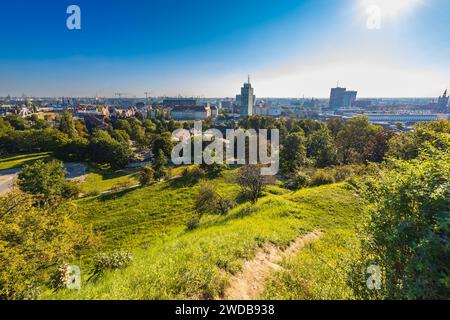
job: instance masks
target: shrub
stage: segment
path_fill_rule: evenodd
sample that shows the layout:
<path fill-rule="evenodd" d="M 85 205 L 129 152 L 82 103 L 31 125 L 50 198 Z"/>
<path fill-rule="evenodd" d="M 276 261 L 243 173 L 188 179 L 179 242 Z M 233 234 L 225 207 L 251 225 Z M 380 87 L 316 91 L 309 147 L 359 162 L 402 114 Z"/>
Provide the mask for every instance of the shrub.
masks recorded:
<path fill-rule="evenodd" d="M 206 177 L 206 172 L 201 168 L 197 166 L 195 166 L 190 170 L 190 174 L 191 178 L 197 182 L 201 181 L 202 180 Z"/>
<path fill-rule="evenodd" d="M 218 195 L 217 197 L 216 206 L 218 210 L 218 211 L 221 215 L 225 215 L 235 206 L 235 202 L 233 199 L 226 197 L 225 197 Z"/>
<path fill-rule="evenodd" d="M 311 179 L 309 175 L 303 172 L 299 172 L 291 179 L 286 182 L 286 187 L 292 190 L 298 190 L 307 187 L 311 183 Z"/>
<path fill-rule="evenodd" d="M 192 218 L 194 219 L 190 219 L 186 224 L 187 230 L 191 231 L 199 227 L 200 223 L 200 222 L 199 218 Z"/>
<path fill-rule="evenodd" d="M 214 184 L 207 182 L 203 182 L 201 186 L 195 202 L 195 208 L 198 213 L 200 217 L 207 213 L 215 213 L 217 208 L 216 206 L 217 200 L 217 196 L 216 187 Z"/>
<path fill-rule="evenodd" d="M 217 192 L 217 186 L 210 182 L 206 181 L 201 184 L 195 204 L 195 208 L 198 213 L 200 218 L 205 214 L 217 214 L 226 215 L 231 209 L 235 204 L 234 200 L 222 195 Z"/>
<path fill-rule="evenodd" d="M 450 153 L 432 149 L 429 154 L 422 151 L 418 158 L 411 161 L 393 161 L 391 168 L 383 170 L 377 176 L 362 183 L 359 192 L 371 204 L 366 208 L 370 214 L 360 234 L 361 248 L 359 259 L 352 266 L 348 273 L 349 278 L 358 298 L 428 300 L 448 299 L 450 290 L 450 280 L 448 264 L 450 260 L 450 236 L 449 221 L 450 195 Z M 366 268 L 372 265 L 378 265 L 382 274 L 380 290 L 368 290 L 366 283 Z"/>
<path fill-rule="evenodd" d="M 76 216 L 76 207 L 60 200 L 41 206 L 34 205 L 39 201 L 38 197 L 16 190 L 4 197 L 0 197 L 0 300 L 18 300 L 35 298 L 39 291 L 39 287 L 50 281 L 50 273 L 54 267 L 59 265 L 64 261 L 70 261 L 79 250 L 86 249 L 96 244 L 97 240 L 92 231 L 83 227 L 75 222 L 71 217 Z"/>
<path fill-rule="evenodd" d="M 94 269 L 93 276 L 97 276 L 102 274 L 106 271 L 111 270 L 124 269 L 133 262 L 133 257 L 132 253 L 125 251 L 115 251 L 108 253 L 100 253 L 94 257 Z"/>
<path fill-rule="evenodd" d="M 139 178 L 140 184 L 141 186 L 145 186 L 148 185 L 155 180 L 155 172 L 152 167 L 148 166 L 144 166 L 141 171 L 140 174 Z"/>
<path fill-rule="evenodd" d="M 323 170 L 317 170 L 312 176 L 310 185 L 313 186 L 318 186 L 335 183 L 335 180 L 333 176 L 327 172 Z"/>
<path fill-rule="evenodd" d="M 268 183 L 268 176 L 264 176 L 261 174 L 261 170 L 260 166 L 256 165 L 248 165 L 241 167 L 237 174 L 236 181 L 241 189 L 241 195 L 248 199 L 254 204 L 255 204 L 262 195 L 263 192 Z"/>
<path fill-rule="evenodd" d="M 103 193 L 99 190 L 94 190 L 86 194 L 87 197 L 95 197 L 100 195 Z"/>
<path fill-rule="evenodd" d="M 188 167 L 187 167 L 183 168 L 183 169 L 181 173 L 181 177 L 185 178 L 189 176 L 190 175 L 190 171 Z"/>
<path fill-rule="evenodd" d="M 75 183 L 68 181 L 63 185 L 62 191 L 62 195 L 64 198 L 71 199 L 77 198 L 81 192 L 81 190 L 80 186 Z"/>

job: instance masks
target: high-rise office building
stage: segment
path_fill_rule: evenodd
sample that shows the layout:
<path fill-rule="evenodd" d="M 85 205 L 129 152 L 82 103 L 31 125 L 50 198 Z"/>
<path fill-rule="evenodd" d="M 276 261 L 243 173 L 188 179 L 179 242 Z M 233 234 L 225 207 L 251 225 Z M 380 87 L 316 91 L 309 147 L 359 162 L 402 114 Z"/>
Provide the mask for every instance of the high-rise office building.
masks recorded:
<path fill-rule="evenodd" d="M 249 76 L 247 84 L 246 82 L 241 89 L 241 94 L 240 96 L 241 100 L 240 109 L 240 113 L 241 117 L 245 117 L 253 115 L 253 109 L 255 100 L 254 91 L 254 90 L 251 85 L 250 81 L 250 77 Z"/>
<path fill-rule="evenodd" d="M 346 91 L 344 94 L 343 108 L 351 108 L 355 102 L 357 97 L 357 91 Z"/>
<path fill-rule="evenodd" d="M 339 87 L 333 88 L 331 90 L 330 96 L 329 107 L 330 109 L 335 110 L 342 108 L 348 108 L 352 107 L 357 97 L 357 91 L 347 91 L 347 89 L 346 88 L 342 88 L 338 86 Z"/>
<path fill-rule="evenodd" d="M 337 88 L 332 88 L 331 91 L 330 95 L 329 108 L 333 110 L 335 110 L 341 108 L 343 108 L 342 107 L 344 103 L 344 98 L 346 90 L 346 88 L 342 88 L 338 86 Z"/>

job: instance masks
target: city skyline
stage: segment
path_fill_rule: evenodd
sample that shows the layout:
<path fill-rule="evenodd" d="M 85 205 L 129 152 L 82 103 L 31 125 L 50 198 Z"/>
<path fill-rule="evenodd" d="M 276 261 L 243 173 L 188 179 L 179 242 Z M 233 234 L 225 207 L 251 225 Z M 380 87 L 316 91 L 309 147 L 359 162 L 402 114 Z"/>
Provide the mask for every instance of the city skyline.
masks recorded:
<path fill-rule="evenodd" d="M 113 97 L 118 92 L 127 93 L 129 97 L 142 97 L 144 92 L 151 91 L 152 96 L 234 97 L 249 73 L 252 77 L 252 84 L 258 97 L 329 97 L 329 90 L 339 79 L 341 86 L 356 89 L 360 98 L 381 98 L 436 97 L 450 86 L 450 44 L 445 39 L 450 23 L 446 17 L 450 9 L 450 2 L 442 0 L 346 0 L 340 1 L 312 0 L 260 1 L 212 3 L 201 0 L 187 3 L 175 0 L 170 5 L 157 0 L 150 3 L 129 3 L 124 10 L 124 1 L 91 3 L 85 0 L 73 1 L 81 7 L 82 29 L 70 31 L 65 27 L 67 1 L 56 4 L 45 1 L 30 3 L 20 0 L 2 5 L 8 14 L 0 23 L 0 34 L 5 45 L 0 54 L 0 96 L 51 96 L 84 97 L 100 96 Z M 370 30 L 367 26 L 367 8 L 375 4 L 383 9 L 380 30 Z"/>

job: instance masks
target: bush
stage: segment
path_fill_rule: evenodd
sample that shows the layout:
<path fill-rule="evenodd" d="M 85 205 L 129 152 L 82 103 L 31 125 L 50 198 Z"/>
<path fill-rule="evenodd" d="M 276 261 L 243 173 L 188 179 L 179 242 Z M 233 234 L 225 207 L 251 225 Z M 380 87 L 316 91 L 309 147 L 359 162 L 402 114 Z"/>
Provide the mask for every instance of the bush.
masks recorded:
<path fill-rule="evenodd" d="M 190 175 L 190 171 L 188 167 L 187 167 L 183 168 L 183 169 L 181 173 L 181 177 L 185 178 L 189 176 Z"/>
<path fill-rule="evenodd" d="M 226 215 L 235 205 L 235 201 L 232 199 L 227 197 L 223 197 L 219 195 L 218 194 L 216 202 L 216 206 L 218 211 L 221 215 Z"/>
<path fill-rule="evenodd" d="M 76 207 L 65 202 L 56 201 L 43 206 L 34 205 L 40 201 L 39 197 L 24 193 L 18 190 L 14 190 L 5 197 L 0 197 L 0 300 L 11 300 L 34 299 L 39 292 L 39 287 L 50 282 L 50 275 L 54 267 L 59 265 L 64 261 L 71 261 L 79 250 L 88 249 L 98 241 L 92 231 L 83 227 L 74 221 L 72 217 L 77 216 Z"/>
<path fill-rule="evenodd" d="M 333 175 L 336 182 L 339 182 L 344 181 L 356 175 L 357 175 L 357 166 L 351 165 L 344 165 L 342 166 L 337 166 L 332 168 Z"/>
<path fill-rule="evenodd" d="M 366 207 L 370 214 L 360 234 L 361 248 L 359 259 L 353 264 L 348 276 L 359 299 L 404 299 L 413 300 L 448 299 L 450 290 L 450 276 L 449 272 L 450 250 L 449 246 L 450 240 L 449 215 L 450 201 L 450 154 L 433 148 L 428 153 L 422 152 L 417 159 L 410 161 L 393 161 L 391 168 L 381 171 L 377 176 L 362 182 L 359 193 L 371 203 Z M 379 265 L 382 277 L 380 290 L 368 290 L 366 283 L 367 279 L 365 272 L 370 265 Z"/>
<path fill-rule="evenodd" d="M 319 186 L 324 185 L 331 184 L 335 183 L 335 180 L 333 176 L 327 172 L 323 170 L 317 170 L 312 176 L 310 185 L 313 186 Z"/>
<path fill-rule="evenodd" d="M 99 190 L 94 190 L 86 194 L 87 197 L 95 197 L 100 195 L 103 193 Z"/>
<path fill-rule="evenodd" d="M 299 172 L 291 179 L 286 182 L 286 187 L 292 190 L 298 190 L 306 187 L 310 185 L 311 181 L 311 179 L 309 175 L 303 172 Z"/>
<path fill-rule="evenodd" d="M 191 231 L 199 227 L 200 223 L 200 220 L 197 218 L 192 218 L 194 219 L 190 219 L 186 224 L 186 226 L 187 230 Z"/>
<path fill-rule="evenodd" d="M 197 166 L 195 166 L 190 170 L 190 174 L 191 178 L 197 182 L 201 181 L 202 180 L 206 177 L 206 172 L 201 168 Z"/>
<path fill-rule="evenodd" d="M 151 183 L 155 180 L 155 172 L 152 167 L 146 165 L 146 166 L 143 167 L 140 173 L 139 179 L 141 186 L 145 186 L 150 184 Z"/>
<path fill-rule="evenodd" d="M 37 195 L 43 195 L 47 199 L 52 199 L 56 197 L 61 197 L 69 199 L 78 197 L 80 189 L 76 184 L 69 181 L 64 178 L 66 171 L 61 161 L 54 160 L 46 162 L 39 160 L 32 164 L 25 166 L 23 170 L 19 174 L 19 186 L 22 191 Z"/>
<path fill-rule="evenodd" d="M 130 265 L 133 260 L 133 256 L 132 253 L 125 251 L 115 251 L 108 253 L 100 253 L 94 257 L 94 269 L 93 276 L 101 275 L 106 271 L 111 270 L 124 269 Z"/>
<path fill-rule="evenodd" d="M 200 218 L 205 214 L 215 214 L 226 215 L 231 209 L 235 204 L 234 200 L 222 195 L 217 192 L 217 186 L 207 181 L 202 183 L 195 203 L 195 208 L 198 213 Z"/>
<path fill-rule="evenodd" d="M 70 199 L 74 199 L 78 197 L 81 192 L 81 190 L 80 186 L 75 183 L 68 181 L 63 185 L 62 194 L 62 196 L 65 198 Z"/>

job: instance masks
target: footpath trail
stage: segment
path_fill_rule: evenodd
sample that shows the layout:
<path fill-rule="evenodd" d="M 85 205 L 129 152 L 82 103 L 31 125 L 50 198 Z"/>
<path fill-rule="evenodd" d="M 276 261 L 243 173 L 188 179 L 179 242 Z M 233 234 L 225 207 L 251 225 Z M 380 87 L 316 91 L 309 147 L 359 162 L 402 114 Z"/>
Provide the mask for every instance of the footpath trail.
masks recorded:
<path fill-rule="evenodd" d="M 283 251 L 271 244 L 266 246 L 257 252 L 254 259 L 245 261 L 243 263 L 243 267 L 241 272 L 231 277 L 230 281 L 230 285 L 226 290 L 223 299 L 228 300 L 254 300 L 259 299 L 264 290 L 266 281 L 273 272 L 282 268 L 279 264 L 284 257 L 290 256 L 295 254 L 299 251 L 306 245 L 319 239 L 323 234 L 319 231 L 314 231 L 296 239 L 287 249 Z"/>

